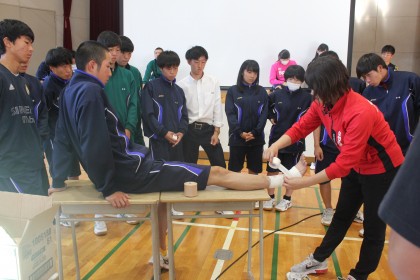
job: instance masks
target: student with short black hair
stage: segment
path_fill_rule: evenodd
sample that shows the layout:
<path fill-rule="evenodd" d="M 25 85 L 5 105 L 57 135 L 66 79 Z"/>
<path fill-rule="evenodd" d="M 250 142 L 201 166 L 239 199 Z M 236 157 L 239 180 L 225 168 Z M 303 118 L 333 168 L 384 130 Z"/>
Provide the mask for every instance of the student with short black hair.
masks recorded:
<path fill-rule="evenodd" d="M 300 87 L 304 81 L 305 71 L 302 66 L 296 65 L 292 65 L 285 70 L 284 77 L 287 83 L 281 89 L 277 89 L 268 96 L 269 102 L 268 118 L 272 124 L 269 137 L 269 147 L 275 142 L 296 122 L 297 122 L 308 109 L 312 101 L 312 97 L 310 89 Z M 288 169 L 294 166 L 299 160 L 306 148 L 304 137 L 292 145 L 278 151 L 278 157 L 283 165 Z M 287 190 L 282 198 L 276 206 L 274 189 L 267 191 L 272 199 L 263 203 L 264 210 L 272 210 L 274 205 L 277 211 L 285 211 L 292 207 L 292 196 L 293 190 Z M 267 164 L 267 176 L 279 175 L 279 170 L 271 167 Z M 279 197 L 282 191 L 279 189 Z M 257 203 L 254 208 L 257 208 Z"/>
<path fill-rule="evenodd" d="M 62 91 L 65 87 L 72 76 L 73 72 L 72 67 L 72 55 L 70 51 L 62 47 L 58 47 L 49 50 L 46 55 L 45 60 L 46 65 L 50 68 L 50 73 L 44 80 L 43 84 L 42 84 L 48 110 L 49 138 L 44 143 L 44 149 L 49 166 L 50 175 L 53 177 L 53 165 L 54 167 L 52 156 L 53 150 L 53 143 L 55 135 L 55 129 L 58 117 L 59 107 L 59 98 Z M 68 160 L 72 162 L 72 166 L 68 173 L 69 179 L 78 179 L 81 173 L 79 163 L 77 159 L 74 157 Z"/>
<path fill-rule="evenodd" d="M 229 88 L 226 96 L 225 109 L 229 127 L 229 143 L 230 153 L 228 169 L 235 172 L 239 172 L 243 169 L 246 158 L 247 163 L 248 173 L 255 175 L 262 172 L 262 157 L 263 147 L 265 143 L 264 130 L 267 121 L 268 109 L 268 96 L 266 91 L 259 83 L 260 68 L 258 63 L 254 60 L 245 60 L 238 71 L 237 84 Z"/>
<path fill-rule="evenodd" d="M 212 166 L 217 166 L 226 167 L 222 147 L 219 140 L 220 129 L 223 123 L 222 108 L 220 86 L 218 80 L 204 72 L 208 57 L 207 51 L 202 46 L 194 46 L 187 51 L 185 55 L 187 61 L 191 68 L 190 74 L 179 82 L 179 86 L 183 89 L 185 95 L 189 121 L 188 131 L 183 140 L 184 157 L 186 162 L 197 163 L 199 151 L 200 144 L 206 153 Z"/>
<path fill-rule="evenodd" d="M 141 91 L 143 87 L 143 83 L 142 76 L 138 68 L 130 64 L 129 64 L 132 54 L 134 50 L 134 45 L 131 40 L 131 39 L 126 36 L 120 35 L 121 43 L 121 51 L 117 58 L 118 65 L 128 70 L 133 74 L 134 80 L 136 84 L 136 90 L 138 94 L 137 112 L 138 120 L 136 129 L 133 136 L 134 138 L 134 142 L 143 145 L 145 145 L 144 141 L 143 132 L 141 124 L 141 118 L 142 114 L 141 107 Z"/>
<path fill-rule="evenodd" d="M 1 142 L 0 149 L 0 190 L 3 191 L 41 195 L 47 195 L 49 184 L 44 162 L 41 138 L 37 126 L 36 109 L 32 100 L 30 90 L 27 86 L 25 78 L 19 75 L 19 70 L 22 63 L 28 63 L 33 53 L 34 34 L 31 28 L 22 21 L 11 19 L 5 19 L 0 22 L 0 135 Z"/>
<path fill-rule="evenodd" d="M 138 92 L 136 89 L 136 83 L 132 74 L 130 71 L 118 65 L 117 59 L 121 51 L 121 39 L 117 34 L 111 31 L 103 31 L 98 36 L 97 41 L 104 45 L 109 51 L 111 55 L 111 71 L 112 75 L 106 84 L 104 90 L 107 97 L 112 106 L 117 117 L 125 128 L 124 133 L 130 141 L 134 141 L 134 134 L 136 130 L 138 122 L 138 114 L 137 110 L 138 98 Z M 102 221 L 95 221 L 94 233 L 97 235 L 105 235 L 107 232 L 106 222 Z M 126 221 L 130 224 L 138 224 L 138 221 L 132 220 L 134 221 Z M 126 218 L 132 216 L 132 214 L 125 214 Z M 100 217 L 100 215 L 96 215 L 96 217 Z"/>
<path fill-rule="evenodd" d="M 368 85 L 362 95 L 375 104 L 384 115 L 385 119 L 389 124 L 397 139 L 398 143 L 405 154 L 411 142 L 420 117 L 420 77 L 416 74 L 411 72 L 399 71 L 395 72 L 388 67 L 383 59 L 379 55 L 372 53 L 362 55 L 357 64 L 356 70 L 358 77 L 362 77 Z"/>
<path fill-rule="evenodd" d="M 381 56 L 384 60 L 388 68 L 389 68 L 394 71 L 398 71 L 398 67 L 394 64 L 390 62 L 395 54 L 395 48 L 391 45 L 385 45 L 381 50 Z"/>
<path fill-rule="evenodd" d="M 159 67 L 157 63 L 157 58 L 163 51 L 164 50 L 160 47 L 156 47 L 154 51 L 154 59 L 150 61 L 147 65 L 145 72 L 143 83 L 143 84 L 147 83 L 147 82 L 160 77 L 162 73 L 161 74 L 161 70 Z"/>
<path fill-rule="evenodd" d="M 111 56 L 107 48 L 95 41 L 85 41 L 79 47 L 76 54 L 76 63 L 78 68 L 64 91 L 60 100 L 60 108 L 55 143 L 54 161 L 56 168 L 54 175 L 52 188 L 48 192 L 64 191 L 66 187 L 65 182 L 69 165 L 68 158 L 70 153 L 76 153 L 82 165 L 96 188 L 113 207 L 122 208 L 129 206 L 129 197 L 126 193 L 141 193 L 171 191 L 183 191 L 185 181 L 197 181 L 199 190 L 203 190 L 208 185 L 217 185 L 232 189 L 243 190 L 248 190 L 278 187 L 282 184 L 283 176 L 279 176 L 268 178 L 264 176 L 252 176 L 245 174 L 230 172 L 223 168 L 200 165 L 191 163 L 154 160 L 152 151 L 143 146 L 130 142 L 124 132 L 124 128 L 114 112 L 112 106 L 104 94 L 104 87 L 111 75 L 110 66 Z M 160 239 L 161 252 L 166 255 L 166 206 L 159 207 Z M 301 176 L 306 170 L 306 162 L 300 162 L 290 172 L 296 176 Z M 161 267 L 168 269 L 168 257 L 161 256 Z M 173 59 L 165 60 L 165 54 L 161 65 L 173 66 Z M 164 67 L 163 73 L 171 70 Z M 158 79 L 147 84 L 154 84 Z"/>
<path fill-rule="evenodd" d="M 210 165 L 226 168 L 223 151 L 219 138 L 220 130 L 223 123 L 222 108 L 220 86 L 218 80 L 204 72 L 208 57 L 207 50 L 200 46 L 195 46 L 186 51 L 185 57 L 191 69 L 190 74 L 179 82 L 179 86 L 183 89 L 185 95 L 189 121 L 188 129 L 186 134 L 183 139 L 184 158 L 186 162 L 197 163 L 199 154 L 199 147 L 202 146 L 209 159 Z M 216 213 L 223 214 L 234 214 L 233 211 L 225 211 L 221 210 Z"/>
<path fill-rule="evenodd" d="M 134 132 L 136 128 L 138 120 L 137 117 L 137 104 L 138 94 L 136 90 L 136 84 L 133 76 L 130 71 L 118 66 L 117 62 L 117 58 L 121 51 L 121 41 L 118 35 L 111 31 L 103 31 L 98 36 L 97 41 L 107 47 L 111 54 L 111 67 L 112 75 L 105 87 L 105 92 L 109 100 L 113 106 L 121 123 L 125 126 L 125 133 L 131 141 L 131 136 Z"/>
<path fill-rule="evenodd" d="M 183 90 L 176 84 L 176 77 L 180 61 L 179 55 L 172 51 L 163 51 L 157 58 L 157 63 L 162 72 L 162 76 L 147 83 L 144 88 L 142 94 L 142 117 L 145 135 L 149 138 L 149 147 L 155 159 L 158 160 L 183 161 L 184 157 L 181 141 L 188 128 L 188 115 L 185 97 Z"/>

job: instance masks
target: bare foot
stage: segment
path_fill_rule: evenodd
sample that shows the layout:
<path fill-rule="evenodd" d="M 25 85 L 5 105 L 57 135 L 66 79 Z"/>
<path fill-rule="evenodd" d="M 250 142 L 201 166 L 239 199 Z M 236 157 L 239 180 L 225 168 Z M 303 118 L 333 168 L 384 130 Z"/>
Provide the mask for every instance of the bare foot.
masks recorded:
<path fill-rule="evenodd" d="M 301 174 L 302 176 L 306 173 L 307 169 L 307 163 L 305 159 L 305 156 L 302 154 L 298 162 L 295 166 Z"/>

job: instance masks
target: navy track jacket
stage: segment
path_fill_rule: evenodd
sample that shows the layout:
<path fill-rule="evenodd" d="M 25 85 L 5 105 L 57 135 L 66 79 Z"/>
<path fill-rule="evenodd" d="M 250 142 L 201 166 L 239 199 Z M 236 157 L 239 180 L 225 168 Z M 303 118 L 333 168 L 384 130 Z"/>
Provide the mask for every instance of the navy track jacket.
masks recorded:
<path fill-rule="evenodd" d="M 389 69 L 388 74 L 388 78 L 377 87 L 369 86 L 365 89 L 362 95 L 378 107 L 384 115 L 385 119 L 389 124 L 397 139 L 397 141 L 403 152 L 405 154 L 412 140 L 414 133 L 414 131 L 418 123 L 420 114 L 420 77 L 414 73 L 401 71 L 395 72 Z"/>
<path fill-rule="evenodd" d="M 244 91 L 240 93 L 238 86 L 235 85 L 230 87 L 226 96 L 225 110 L 229 126 L 229 146 L 250 146 L 263 145 L 265 144 L 264 133 L 264 128 L 267 122 L 268 106 L 268 96 L 266 90 L 262 87 L 258 85 L 247 86 L 243 86 Z M 255 139 L 247 142 L 240 136 L 242 132 L 250 132 L 254 135 Z"/>
<path fill-rule="evenodd" d="M 95 77 L 77 69 L 72 78 L 62 94 L 59 103 L 60 108 L 54 143 L 55 150 L 53 154 L 54 170 L 53 187 L 59 188 L 64 187 L 64 182 L 68 174 L 71 162 L 68 160 L 73 154 L 77 155 L 79 160 L 98 190 L 102 192 L 105 197 L 117 191 L 124 191 L 136 189 L 141 192 L 141 182 L 147 175 L 152 166 L 153 161 L 147 148 L 139 145 L 130 143 L 124 132 L 124 128 L 113 111 L 103 89 L 104 85 Z"/>

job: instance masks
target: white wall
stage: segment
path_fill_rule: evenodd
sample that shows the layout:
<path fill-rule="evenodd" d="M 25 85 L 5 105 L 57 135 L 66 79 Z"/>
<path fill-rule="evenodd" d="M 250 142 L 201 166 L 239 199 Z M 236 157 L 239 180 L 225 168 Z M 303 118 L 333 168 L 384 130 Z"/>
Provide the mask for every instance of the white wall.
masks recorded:
<path fill-rule="evenodd" d="M 0 0 L 0 18 L 7 18 L 18 19 L 28 24 L 34 30 L 35 40 L 34 46 L 35 50 L 29 66 L 28 73 L 34 75 L 40 62 L 44 60 L 46 52 L 52 48 L 63 45 L 63 24 L 64 20 L 63 11 L 63 5 L 61 0 L 10 0 Z M 70 18 L 72 33 L 72 42 L 74 50 L 82 42 L 89 39 L 89 11 L 90 1 L 82 0 L 73 0 Z"/>
<path fill-rule="evenodd" d="M 305 68 L 314 57 L 316 49 L 320 43 L 326 43 L 337 52 L 342 61 L 347 61 L 350 14 L 350 0 L 322 0 L 314 1 L 300 0 L 286 1 L 264 0 L 216 0 L 208 1 L 205 5 L 195 0 L 162 1 L 161 6 L 157 7 L 155 1 L 124 0 L 123 5 L 124 22 L 123 33 L 133 41 L 135 48 L 132 59 L 134 65 L 138 66 L 143 74 L 147 64 L 153 57 L 153 51 L 157 46 L 177 52 L 182 60 L 179 70 L 179 77 L 185 77 L 189 72 L 189 68 L 184 58 L 186 50 L 195 45 L 200 45 L 206 48 L 209 53 L 209 59 L 206 69 L 210 74 L 218 78 L 222 86 L 230 86 L 235 84 L 239 68 L 245 59 L 254 59 L 260 64 L 260 85 L 269 86 L 269 74 L 271 66 L 277 59 L 278 53 L 283 49 L 289 49 L 292 58 Z M 139 11 L 146 11 L 141 13 L 139 18 Z"/>

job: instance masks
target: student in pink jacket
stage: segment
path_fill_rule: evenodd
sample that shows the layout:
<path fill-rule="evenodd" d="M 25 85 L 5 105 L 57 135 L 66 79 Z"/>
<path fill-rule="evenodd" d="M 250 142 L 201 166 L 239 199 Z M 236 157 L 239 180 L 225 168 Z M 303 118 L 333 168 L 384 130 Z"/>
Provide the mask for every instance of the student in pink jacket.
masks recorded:
<path fill-rule="evenodd" d="M 293 65 L 297 65 L 296 61 L 290 59 L 290 53 L 288 50 L 284 49 L 278 54 L 278 59 L 272 66 L 270 72 L 270 83 L 272 84 L 273 88 L 273 89 L 282 88 L 282 86 L 285 82 L 284 73 L 289 66 Z"/>

